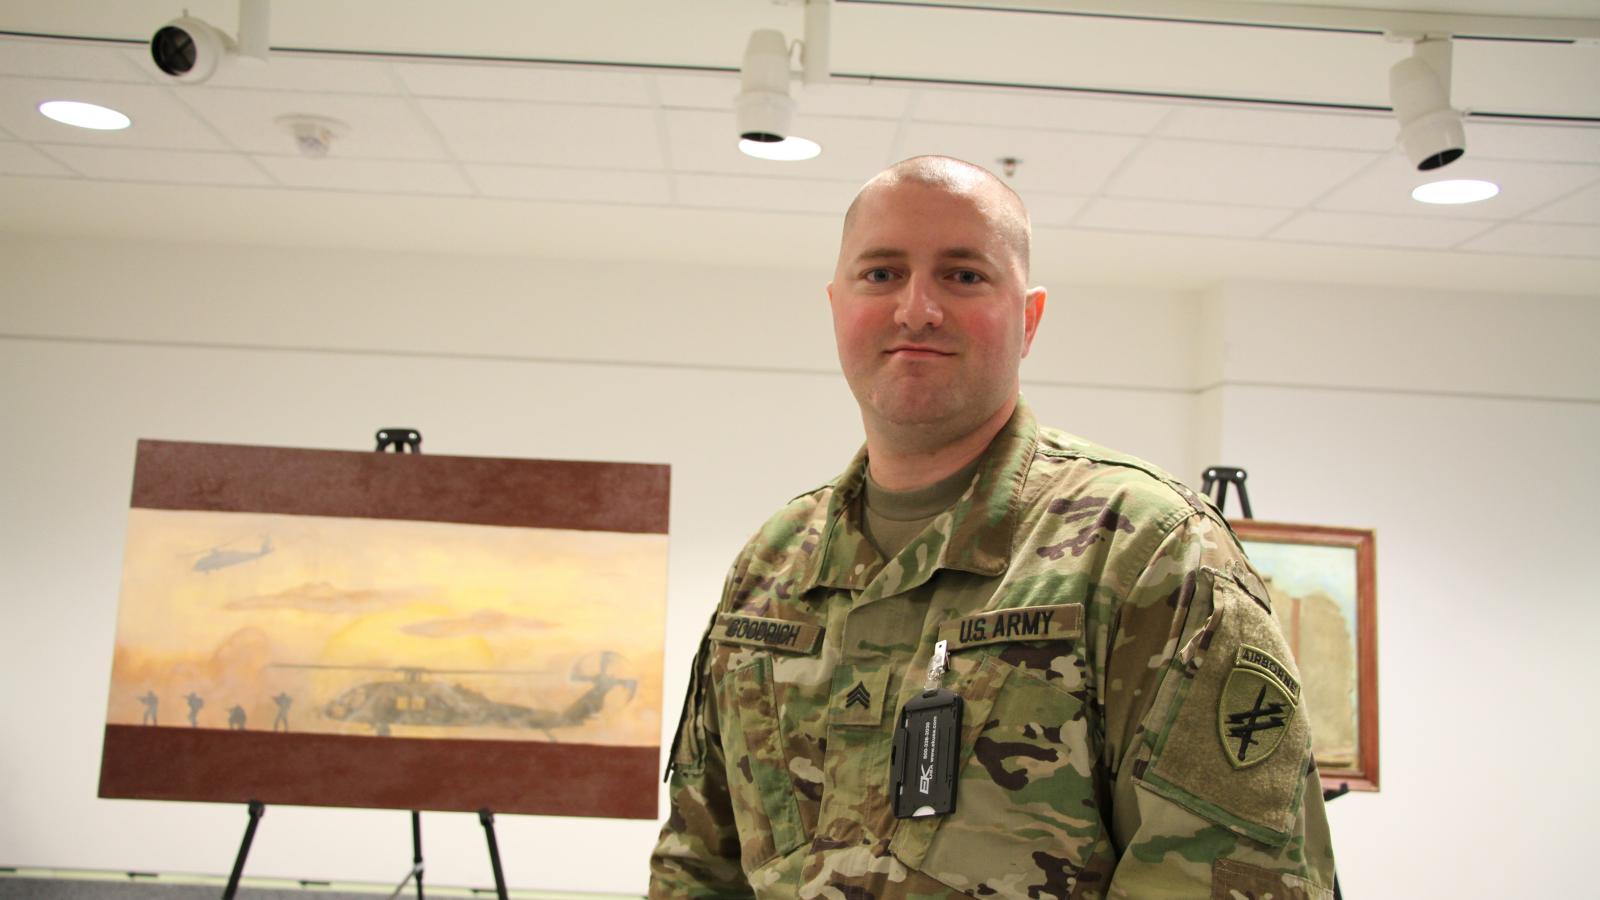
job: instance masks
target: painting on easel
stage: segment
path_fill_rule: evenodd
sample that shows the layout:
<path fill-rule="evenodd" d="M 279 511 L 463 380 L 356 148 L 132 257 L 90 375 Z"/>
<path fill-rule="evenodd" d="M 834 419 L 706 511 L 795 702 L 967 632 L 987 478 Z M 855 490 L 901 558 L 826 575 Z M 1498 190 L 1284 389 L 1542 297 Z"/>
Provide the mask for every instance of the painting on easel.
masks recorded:
<path fill-rule="evenodd" d="M 101 796 L 424 809 L 442 809 L 652 818 L 656 815 L 667 548 L 668 469 L 664 466 L 363 453 L 141 441 L 136 464 L 102 761 Z"/>

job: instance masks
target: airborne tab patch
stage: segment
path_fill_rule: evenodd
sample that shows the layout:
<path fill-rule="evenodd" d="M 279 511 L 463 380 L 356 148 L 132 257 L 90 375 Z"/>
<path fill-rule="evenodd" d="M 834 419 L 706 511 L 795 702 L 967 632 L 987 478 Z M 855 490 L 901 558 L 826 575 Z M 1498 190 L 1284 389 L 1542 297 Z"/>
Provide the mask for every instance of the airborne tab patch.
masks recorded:
<path fill-rule="evenodd" d="M 809 654 L 815 651 L 825 630 L 821 626 L 793 621 L 727 614 L 719 614 L 711 634 L 712 639 L 722 642 Z"/>
<path fill-rule="evenodd" d="M 1219 732 L 1229 762 L 1238 769 L 1252 766 L 1268 758 L 1279 745 L 1296 710 L 1300 693 L 1300 684 L 1282 663 L 1266 651 L 1243 643 L 1237 650 L 1235 663 L 1221 692 L 1218 713 Z"/>
<path fill-rule="evenodd" d="M 990 643 L 1020 641 L 1059 640 L 1081 637 L 1082 631 L 1083 607 L 1080 603 L 999 610 L 972 615 L 941 624 L 938 639 L 948 641 L 948 649 L 952 651 Z"/>

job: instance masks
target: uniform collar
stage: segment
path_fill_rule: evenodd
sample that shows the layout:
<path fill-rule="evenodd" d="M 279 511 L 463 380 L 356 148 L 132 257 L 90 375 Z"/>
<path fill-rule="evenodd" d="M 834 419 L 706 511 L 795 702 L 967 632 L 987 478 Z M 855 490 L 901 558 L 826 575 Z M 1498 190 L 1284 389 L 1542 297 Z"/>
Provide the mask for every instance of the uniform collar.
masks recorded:
<path fill-rule="evenodd" d="M 817 586 L 861 591 L 889 564 L 903 567 L 892 594 L 909 590 L 927 581 L 938 569 L 951 569 L 987 576 L 1003 574 L 1009 563 L 1023 487 L 1038 443 L 1038 426 L 1031 412 L 1019 396 L 1014 412 L 986 449 L 970 488 L 929 526 L 933 535 L 916 538 L 895 561 L 885 561 L 864 535 L 860 521 L 860 497 L 865 488 L 867 454 L 864 445 L 833 483 L 822 526 L 822 546 L 798 587 L 801 592 Z"/>

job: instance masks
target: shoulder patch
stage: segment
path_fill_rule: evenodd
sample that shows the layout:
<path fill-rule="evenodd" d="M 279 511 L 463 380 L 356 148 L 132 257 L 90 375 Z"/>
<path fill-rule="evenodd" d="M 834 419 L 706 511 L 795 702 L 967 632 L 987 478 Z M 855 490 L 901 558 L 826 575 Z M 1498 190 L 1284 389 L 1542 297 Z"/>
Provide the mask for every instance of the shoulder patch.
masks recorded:
<path fill-rule="evenodd" d="M 1229 762 L 1237 769 L 1252 766 L 1267 759 L 1280 744 L 1297 709 L 1300 690 L 1299 684 L 1286 667 L 1266 651 L 1246 644 L 1238 647 L 1233 669 L 1229 674 L 1220 695 L 1218 710 L 1219 733 Z"/>
<path fill-rule="evenodd" d="M 718 614 L 711 631 L 711 639 L 721 642 L 808 654 L 815 652 L 825 631 L 822 626 L 786 620 L 729 614 Z"/>

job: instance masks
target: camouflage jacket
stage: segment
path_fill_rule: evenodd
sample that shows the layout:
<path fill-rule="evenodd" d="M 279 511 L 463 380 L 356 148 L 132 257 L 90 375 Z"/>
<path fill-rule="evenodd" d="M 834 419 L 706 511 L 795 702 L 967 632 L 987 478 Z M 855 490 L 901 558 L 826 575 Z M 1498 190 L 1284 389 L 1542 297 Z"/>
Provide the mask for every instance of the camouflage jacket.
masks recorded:
<path fill-rule="evenodd" d="M 1297 673 L 1261 582 L 1212 504 L 1152 466 L 1036 424 L 1022 405 L 990 446 L 969 490 L 893 560 L 883 560 L 860 530 L 865 451 L 831 484 L 797 498 L 766 523 L 737 559 L 698 657 L 670 762 L 670 813 L 651 860 L 650 898 L 750 896 L 877 900 L 968 895 L 1005 900 L 1065 898 L 1331 898 L 1333 860 Z M 933 645 L 942 638 L 951 649 L 942 684 L 964 698 L 955 811 L 945 817 L 896 819 L 890 798 L 891 743 L 900 705 L 923 689 Z"/>

